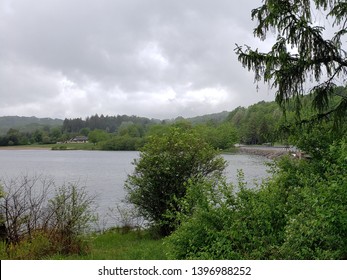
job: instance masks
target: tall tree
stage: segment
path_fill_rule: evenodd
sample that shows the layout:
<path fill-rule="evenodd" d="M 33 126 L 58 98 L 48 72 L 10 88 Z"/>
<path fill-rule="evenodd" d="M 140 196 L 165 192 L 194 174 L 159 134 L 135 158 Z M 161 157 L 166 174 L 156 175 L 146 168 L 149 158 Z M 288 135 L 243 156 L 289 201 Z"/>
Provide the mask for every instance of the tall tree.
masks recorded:
<path fill-rule="evenodd" d="M 309 92 L 313 95 L 312 105 L 316 112 L 313 120 L 333 117 L 338 125 L 346 115 L 347 107 L 347 92 L 335 91 L 336 87 L 345 85 L 347 70 L 347 61 L 344 43 L 347 31 L 347 2 L 340 0 L 264 0 L 262 6 L 252 10 L 252 20 L 257 20 L 257 25 L 254 31 L 254 35 L 262 40 L 266 39 L 269 31 L 275 31 L 277 38 L 269 52 L 261 52 L 250 47 L 237 46 L 235 50 L 239 60 L 246 68 L 255 72 L 255 80 L 267 82 L 276 90 L 276 101 L 284 108 L 288 100 L 293 97 L 296 101 L 296 108 L 299 117 L 300 107 L 300 96 L 306 93 L 305 87 L 314 84 Z M 317 24 L 317 14 L 325 18 L 324 22 Z"/>

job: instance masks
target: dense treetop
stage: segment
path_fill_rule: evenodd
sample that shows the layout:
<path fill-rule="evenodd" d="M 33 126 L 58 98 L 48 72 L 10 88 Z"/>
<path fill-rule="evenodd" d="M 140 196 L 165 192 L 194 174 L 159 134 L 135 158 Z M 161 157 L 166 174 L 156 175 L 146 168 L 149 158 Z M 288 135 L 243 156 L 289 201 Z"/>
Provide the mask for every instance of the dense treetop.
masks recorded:
<path fill-rule="evenodd" d="M 301 109 L 300 96 L 309 92 L 313 95 L 312 105 L 316 112 L 315 119 L 334 117 L 335 123 L 339 123 L 345 117 L 347 108 L 347 93 L 335 91 L 336 87 L 345 85 L 347 65 L 347 60 L 344 42 L 346 31 L 347 2 L 337 0 L 316 0 L 312 1 L 306 0 L 265 0 L 262 6 L 252 10 L 252 19 L 257 21 L 257 25 L 254 31 L 254 35 L 264 41 L 270 32 L 275 33 L 276 41 L 269 52 L 262 52 L 249 46 L 243 47 L 237 46 L 236 51 L 240 62 L 247 68 L 254 71 L 256 81 L 265 80 L 276 90 L 276 101 L 283 107 L 290 98 L 295 97 L 297 113 Z M 320 17 L 325 19 L 324 23 L 319 21 Z"/>

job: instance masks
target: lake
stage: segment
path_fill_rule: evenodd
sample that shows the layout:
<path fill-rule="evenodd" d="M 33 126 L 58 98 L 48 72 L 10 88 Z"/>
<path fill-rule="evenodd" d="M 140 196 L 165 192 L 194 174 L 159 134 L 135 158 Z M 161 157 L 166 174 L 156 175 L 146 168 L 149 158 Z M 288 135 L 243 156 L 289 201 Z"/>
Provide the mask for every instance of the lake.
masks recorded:
<path fill-rule="evenodd" d="M 26 175 L 31 176 L 38 175 L 42 175 L 48 178 L 52 178 L 58 186 L 68 182 L 76 183 L 80 186 L 85 186 L 89 194 L 96 195 L 96 200 L 100 217 L 101 227 L 108 227 L 114 222 L 108 217 L 109 209 L 113 207 L 125 197 L 123 186 L 128 174 L 133 172 L 134 168 L 132 161 L 139 156 L 138 152 L 130 151 L 126 152 L 120 151 L 115 152 L 107 151 L 62 151 L 40 150 L 0 150 L 0 175 L 1 181 L 7 181 L 20 176 Z M 264 163 L 270 161 L 265 158 L 259 156 L 240 154 L 227 154 L 222 156 L 227 160 L 226 176 L 229 182 L 237 182 L 237 170 L 242 169 L 245 175 L 246 181 L 253 185 L 253 180 L 260 181 L 267 176 L 267 167 Z"/>

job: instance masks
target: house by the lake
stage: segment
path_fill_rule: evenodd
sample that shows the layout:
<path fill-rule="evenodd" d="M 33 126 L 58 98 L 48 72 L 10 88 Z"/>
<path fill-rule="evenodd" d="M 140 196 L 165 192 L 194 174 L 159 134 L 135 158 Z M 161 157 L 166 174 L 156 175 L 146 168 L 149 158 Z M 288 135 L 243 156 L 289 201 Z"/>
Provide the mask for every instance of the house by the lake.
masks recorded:
<path fill-rule="evenodd" d="M 87 143 L 88 141 L 88 137 L 84 136 L 77 136 L 73 138 L 68 141 L 68 143 Z"/>

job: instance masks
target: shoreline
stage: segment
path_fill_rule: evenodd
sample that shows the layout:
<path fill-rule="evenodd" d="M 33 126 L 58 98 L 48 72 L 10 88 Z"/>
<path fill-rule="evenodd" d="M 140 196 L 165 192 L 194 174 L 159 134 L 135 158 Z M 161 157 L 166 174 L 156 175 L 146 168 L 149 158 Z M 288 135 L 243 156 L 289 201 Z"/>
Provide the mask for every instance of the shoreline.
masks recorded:
<path fill-rule="evenodd" d="M 50 150 L 53 148 L 49 146 L 50 147 L 29 146 L 31 145 L 21 145 L 19 146 L 0 146 L 0 151 L 3 150 Z"/>
<path fill-rule="evenodd" d="M 231 153 L 247 154 L 252 155 L 262 156 L 273 160 L 277 159 L 285 155 L 290 155 L 290 151 L 284 147 L 273 147 L 251 146 L 239 146 L 234 149 Z M 48 146 L 40 145 L 21 145 L 19 146 L 0 146 L 0 151 L 22 151 L 48 150 L 46 151 L 54 150 L 52 145 L 46 145 Z M 94 150 L 92 149 L 68 149 L 61 149 L 65 151 L 72 150 Z"/>
<path fill-rule="evenodd" d="M 263 156 L 269 159 L 275 160 L 285 155 L 290 155 L 290 151 L 287 149 L 283 147 L 264 147 L 258 146 L 260 147 L 248 146 L 241 146 L 237 148 L 238 153 L 254 155 Z"/>

